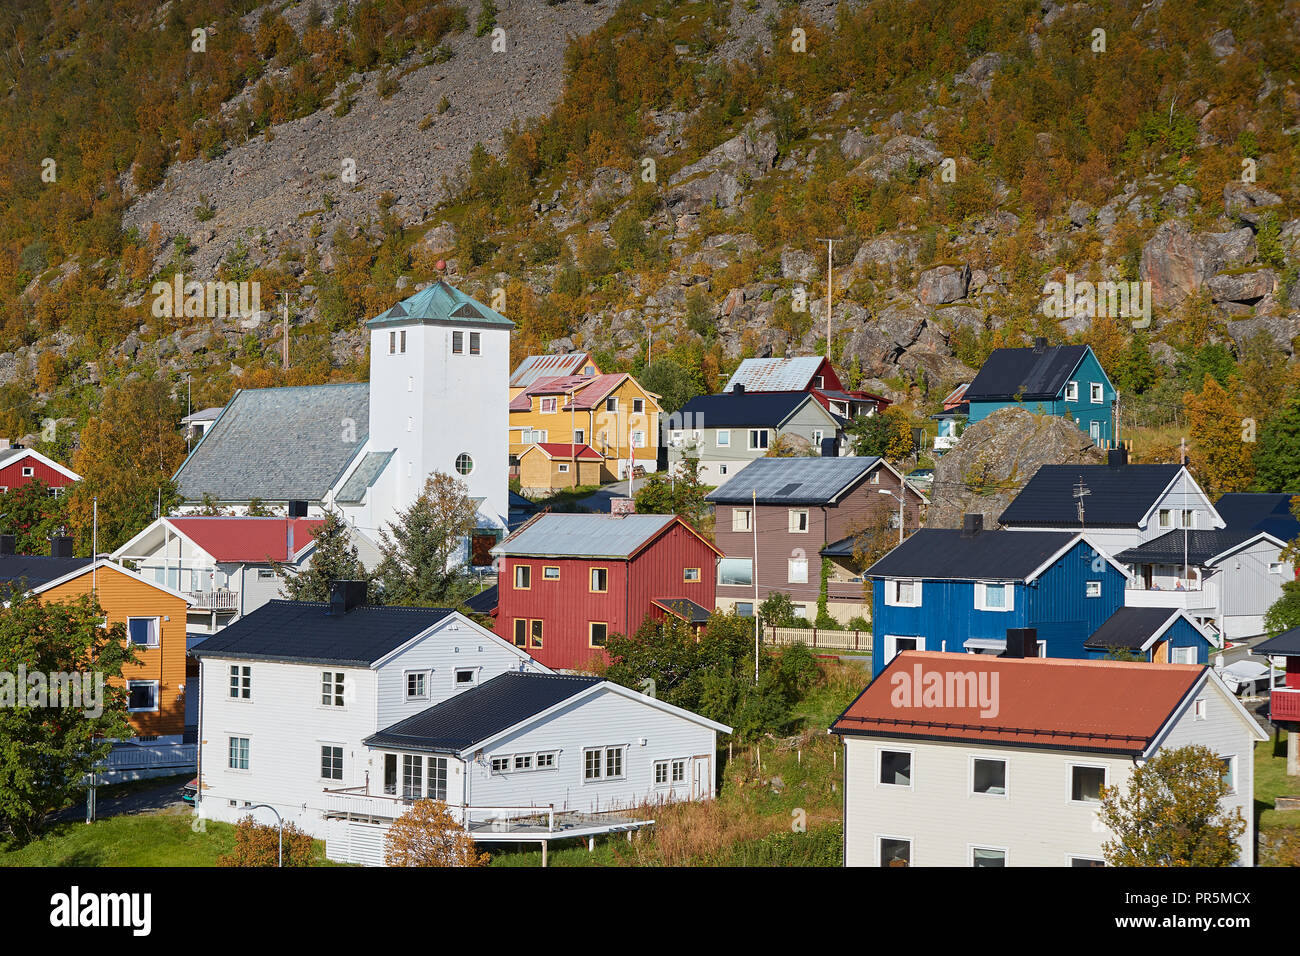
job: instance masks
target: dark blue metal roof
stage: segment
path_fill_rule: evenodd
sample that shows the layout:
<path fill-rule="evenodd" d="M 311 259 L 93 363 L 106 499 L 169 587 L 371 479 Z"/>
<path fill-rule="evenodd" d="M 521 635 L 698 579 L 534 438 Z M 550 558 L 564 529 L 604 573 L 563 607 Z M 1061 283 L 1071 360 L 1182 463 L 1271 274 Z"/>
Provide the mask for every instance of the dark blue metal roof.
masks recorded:
<path fill-rule="evenodd" d="M 1114 555 L 1117 561 L 1130 564 L 1147 564 L 1180 565 L 1186 560 L 1191 565 L 1203 566 L 1211 559 L 1263 533 L 1255 530 L 1188 530 L 1171 531 Z"/>
<path fill-rule="evenodd" d="M 1300 656 L 1300 627 L 1280 633 L 1280 634 L 1255 646 L 1252 650 L 1252 654 L 1263 656 Z"/>
<path fill-rule="evenodd" d="M 16 584 L 22 581 L 30 588 L 35 588 L 87 566 L 91 563 L 91 558 L 61 558 L 37 555 L 1 555 L 0 560 L 0 583 L 9 583 Z"/>
<path fill-rule="evenodd" d="M 682 426 L 667 426 L 688 428 L 743 427 L 778 427 L 791 417 L 804 402 L 817 402 L 807 392 L 788 392 L 738 393 L 730 392 L 721 394 L 698 396 L 690 400 L 673 415 L 671 420 L 684 422 Z"/>
<path fill-rule="evenodd" d="M 498 585 L 494 585 L 465 600 L 465 606 L 476 613 L 488 614 L 498 606 Z"/>
<path fill-rule="evenodd" d="M 1222 496 L 1215 504 L 1215 508 L 1224 520 L 1228 530 L 1250 529 L 1266 532 L 1284 541 L 1289 541 L 1300 535 L 1300 522 L 1291 511 L 1292 494 L 1284 493 L 1230 493 Z"/>
<path fill-rule="evenodd" d="M 1077 500 L 1074 496 L 1076 483 L 1082 481 L 1090 493 L 1084 500 L 1084 526 L 1136 527 L 1179 472 L 1181 466 L 1174 464 L 1078 465 L 1042 465 L 998 519 L 1003 526 L 1031 526 L 1035 525 L 1078 526 Z"/>
<path fill-rule="evenodd" d="M 1151 607 L 1120 607 L 1095 631 L 1084 642 L 1084 647 L 1101 649 L 1116 648 L 1139 650 L 1179 612 L 1177 608 Z"/>
<path fill-rule="evenodd" d="M 1064 386 L 1087 352 L 1088 346 L 1056 346 L 1039 349 L 1031 348 L 1003 348 L 993 350 L 964 394 L 965 401 L 992 401 L 1020 399 L 1054 399 L 1063 391 Z"/>
<path fill-rule="evenodd" d="M 1076 536 L 1073 532 L 987 530 L 968 537 L 958 529 L 920 529 L 863 573 L 870 577 L 902 577 L 932 580 L 994 580 L 1023 581 Z"/>
<path fill-rule="evenodd" d="M 329 603 L 272 600 L 206 640 L 195 652 L 195 656 L 205 656 L 362 666 L 368 666 L 453 613 L 451 609 L 364 605 L 356 607 L 342 615 L 331 615 Z"/>
<path fill-rule="evenodd" d="M 599 677 L 507 672 L 377 732 L 363 741 L 369 747 L 446 752 L 460 752 L 515 726 L 603 681 Z"/>
<path fill-rule="evenodd" d="M 660 606 L 673 615 L 690 624 L 703 624 L 707 623 L 712 613 L 709 609 L 695 602 L 685 598 L 655 598 L 654 603 Z"/>

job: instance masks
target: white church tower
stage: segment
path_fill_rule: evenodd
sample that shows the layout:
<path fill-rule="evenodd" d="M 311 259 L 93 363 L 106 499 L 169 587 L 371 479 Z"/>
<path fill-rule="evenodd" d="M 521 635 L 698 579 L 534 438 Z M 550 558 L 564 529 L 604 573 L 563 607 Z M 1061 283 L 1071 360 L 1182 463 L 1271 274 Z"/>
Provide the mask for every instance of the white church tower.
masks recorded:
<path fill-rule="evenodd" d="M 480 527 L 490 534 L 505 531 L 508 513 L 508 394 L 510 334 L 514 324 L 499 313 L 440 280 L 370 320 L 370 375 L 368 455 L 375 473 L 360 524 L 380 528 L 417 497 L 431 473 L 441 472 L 462 478 L 479 505 Z"/>

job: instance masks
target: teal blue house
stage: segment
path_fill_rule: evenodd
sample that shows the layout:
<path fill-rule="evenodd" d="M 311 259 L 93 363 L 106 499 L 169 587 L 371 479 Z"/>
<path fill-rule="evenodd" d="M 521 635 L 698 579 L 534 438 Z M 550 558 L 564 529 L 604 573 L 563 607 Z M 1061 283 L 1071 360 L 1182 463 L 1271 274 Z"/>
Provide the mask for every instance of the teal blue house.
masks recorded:
<path fill-rule="evenodd" d="M 1015 405 L 1035 414 L 1068 417 L 1098 445 L 1113 446 L 1117 440 L 1114 421 L 1115 389 L 1089 346 L 1048 346 L 1045 339 L 1039 338 L 1033 347 L 997 349 L 992 352 L 966 391 L 964 397 L 969 404 L 968 425 L 976 423 L 1001 408 Z"/>

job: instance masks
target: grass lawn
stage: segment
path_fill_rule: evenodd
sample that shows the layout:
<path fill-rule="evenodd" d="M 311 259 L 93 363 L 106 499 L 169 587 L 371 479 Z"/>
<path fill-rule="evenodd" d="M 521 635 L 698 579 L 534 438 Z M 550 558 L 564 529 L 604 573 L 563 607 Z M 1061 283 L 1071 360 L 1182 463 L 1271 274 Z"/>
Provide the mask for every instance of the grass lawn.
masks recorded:
<path fill-rule="evenodd" d="M 1300 810 L 1280 811 L 1274 809 L 1275 797 L 1279 795 L 1300 795 L 1300 777 L 1288 777 L 1286 773 L 1286 757 L 1287 733 L 1283 730 L 1280 741 L 1275 750 L 1273 738 L 1257 743 L 1255 753 L 1255 807 L 1259 829 L 1287 828 L 1300 830 Z"/>

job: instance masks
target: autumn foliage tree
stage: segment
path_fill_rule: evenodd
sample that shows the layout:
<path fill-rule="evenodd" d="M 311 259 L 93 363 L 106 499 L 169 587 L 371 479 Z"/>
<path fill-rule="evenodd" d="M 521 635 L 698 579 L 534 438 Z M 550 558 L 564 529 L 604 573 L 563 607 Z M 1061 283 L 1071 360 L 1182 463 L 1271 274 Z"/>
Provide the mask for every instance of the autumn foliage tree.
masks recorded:
<path fill-rule="evenodd" d="M 1101 821 L 1115 836 L 1101 846 L 1107 864 L 1114 866 L 1228 866 L 1237 862 L 1240 850 L 1238 840 L 1247 826 L 1239 808 L 1226 809 L 1221 802 L 1230 792 L 1223 760 L 1203 744 L 1164 750 L 1134 769 L 1126 790 L 1119 787 L 1102 787 L 1099 815 Z"/>
<path fill-rule="evenodd" d="M 1239 390 L 1236 378 L 1229 378 L 1226 390 L 1213 376 L 1206 375 L 1200 393 L 1188 392 L 1184 395 L 1184 404 L 1192 439 L 1191 459 L 1193 467 L 1202 485 L 1215 497 L 1223 493 L 1243 491 L 1250 487 L 1254 473 L 1252 453 L 1256 437 L 1254 422 L 1242 419 L 1235 395 Z"/>
<path fill-rule="evenodd" d="M 217 865 L 221 867 L 275 867 L 280 865 L 281 843 L 281 831 L 277 824 L 259 824 L 251 814 L 244 817 L 236 824 L 235 845 L 231 852 L 218 857 Z M 314 847 L 312 837 L 292 823 L 285 823 L 283 827 L 283 865 L 298 867 L 313 865 Z"/>
<path fill-rule="evenodd" d="M 409 811 L 394 822 L 387 834 L 385 861 L 388 866 L 413 867 L 485 867 L 490 859 L 490 854 L 478 852 L 475 842 L 451 816 L 444 802 L 427 799 L 416 800 Z"/>

